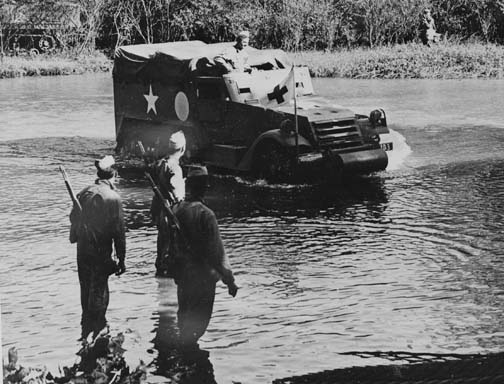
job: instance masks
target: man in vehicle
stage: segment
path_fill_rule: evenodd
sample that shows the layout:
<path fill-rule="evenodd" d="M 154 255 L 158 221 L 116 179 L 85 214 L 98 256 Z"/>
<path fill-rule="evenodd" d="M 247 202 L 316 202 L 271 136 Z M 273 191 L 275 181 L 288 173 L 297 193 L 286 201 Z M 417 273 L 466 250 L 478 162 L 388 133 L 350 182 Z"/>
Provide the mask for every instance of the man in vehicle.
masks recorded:
<path fill-rule="evenodd" d="M 248 64 L 248 55 L 245 49 L 249 44 L 250 35 L 249 31 L 242 31 L 238 33 L 236 39 L 236 43 L 230 48 L 221 54 L 217 56 L 214 60 L 215 62 L 224 66 L 227 72 L 237 71 L 238 72 L 248 72 L 252 69 Z"/>
<path fill-rule="evenodd" d="M 81 324 L 81 336 L 84 341 L 92 331 L 94 338 L 107 324 L 105 317 L 109 301 L 108 277 L 112 274 L 120 275 L 125 272 L 125 257 L 126 249 L 124 217 L 121 199 L 114 186 L 114 180 L 116 173 L 114 166 L 115 162 L 112 156 L 106 156 L 102 159 L 95 161 L 98 177 L 93 185 L 86 187 L 76 196 L 83 210 L 81 212 L 75 205 L 70 215 L 71 226 L 70 233 L 70 243 L 77 243 L 77 261 L 82 311 Z M 112 249 L 114 245 L 118 263 L 112 258 Z"/>
<path fill-rule="evenodd" d="M 228 293 L 235 298 L 238 288 L 235 284 L 233 273 L 223 246 L 215 214 L 204 202 L 204 196 L 208 188 L 208 173 L 205 167 L 197 166 L 189 170 L 186 182 L 187 193 L 186 200 L 173 206 L 173 212 L 180 224 L 182 240 L 179 249 L 182 267 L 175 279 L 177 285 L 178 307 L 178 323 L 182 347 L 189 347 L 197 345 L 198 339 L 203 335 L 207 328 L 212 314 L 217 280 L 222 280 L 228 287 Z"/>
<path fill-rule="evenodd" d="M 186 145 L 186 140 L 182 131 L 178 131 L 170 136 L 167 153 L 165 157 L 158 161 L 153 165 L 151 173 L 163 196 L 172 205 L 184 199 L 185 195 L 185 183 L 182 169 L 180 165 L 180 160 L 185 151 Z M 164 250 L 169 242 L 167 217 L 163 215 L 162 201 L 154 194 L 151 205 L 151 217 L 158 227 L 156 267 L 156 275 L 163 276 L 168 272 L 164 259 L 165 255 Z"/>

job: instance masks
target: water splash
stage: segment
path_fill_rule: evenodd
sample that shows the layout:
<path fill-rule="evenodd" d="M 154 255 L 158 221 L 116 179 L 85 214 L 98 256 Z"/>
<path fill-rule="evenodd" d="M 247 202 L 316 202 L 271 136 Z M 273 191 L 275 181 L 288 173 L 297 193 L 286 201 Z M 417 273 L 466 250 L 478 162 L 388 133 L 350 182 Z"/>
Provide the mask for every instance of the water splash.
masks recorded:
<path fill-rule="evenodd" d="M 389 160 L 386 170 L 389 171 L 400 169 L 403 166 L 406 159 L 412 152 L 411 148 L 406 141 L 406 138 L 400 133 L 390 128 L 390 137 L 393 144 L 393 150 L 388 152 L 387 153 Z"/>

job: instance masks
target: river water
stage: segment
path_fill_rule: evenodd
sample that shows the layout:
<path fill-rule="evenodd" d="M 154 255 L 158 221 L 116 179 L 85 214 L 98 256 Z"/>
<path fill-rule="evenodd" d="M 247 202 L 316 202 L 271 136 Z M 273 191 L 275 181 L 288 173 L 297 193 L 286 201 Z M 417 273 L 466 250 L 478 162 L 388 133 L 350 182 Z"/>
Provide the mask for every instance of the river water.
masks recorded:
<path fill-rule="evenodd" d="M 356 365 L 381 364 L 387 361 L 339 354 L 350 351 L 399 351 L 445 353 L 486 353 L 504 350 L 504 242 L 503 231 L 504 191 L 504 81 L 460 81 L 396 80 L 386 81 L 318 79 L 313 83 L 320 94 L 332 97 L 339 103 L 367 113 L 376 106 L 385 108 L 390 126 L 408 143 L 401 145 L 388 170 L 341 187 L 269 185 L 228 177 L 214 177 L 207 203 L 216 213 L 240 290 L 236 298 L 229 297 L 224 286 L 219 285 L 212 321 L 199 346 L 210 354 L 204 361 L 207 382 L 269 383 L 276 378 Z M 23 365 L 44 365 L 72 364 L 78 347 L 80 308 L 74 246 L 68 243 L 68 214 L 71 206 L 57 166 L 64 163 L 77 191 L 94 180 L 93 159 L 113 152 L 114 140 L 112 82 L 109 74 L 71 77 L 0 80 L 0 222 L 2 352 L 16 345 Z M 107 316 L 113 332 L 126 332 L 126 358 L 133 367 L 140 360 L 154 364 L 176 317 L 176 299 L 172 282 L 154 277 L 155 229 L 149 224 L 148 211 L 151 192 L 144 180 L 120 179 L 118 185 L 125 204 L 128 231 L 127 274 L 111 278 L 111 302 Z"/>

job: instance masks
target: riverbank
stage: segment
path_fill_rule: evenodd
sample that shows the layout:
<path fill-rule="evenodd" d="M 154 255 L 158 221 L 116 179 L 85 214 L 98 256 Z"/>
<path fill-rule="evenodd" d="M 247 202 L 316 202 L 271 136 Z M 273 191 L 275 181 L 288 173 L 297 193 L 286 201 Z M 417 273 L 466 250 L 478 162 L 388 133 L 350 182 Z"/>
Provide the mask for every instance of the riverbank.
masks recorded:
<path fill-rule="evenodd" d="M 313 77 L 321 77 L 376 79 L 464 79 L 471 78 L 500 79 L 504 78 L 504 46 L 492 44 L 472 43 L 465 44 L 449 42 L 444 42 L 431 47 L 415 43 L 367 48 L 344 49 L 331 52 L 309 51 L 287 53 L 296 65 L 307 65 Z M 110 71 L 113 63 L 106 55 L 98 51 L 92 54 L 75 56 L 67 55 L 12 56 L 4 56 L 0 61 L 0 78 L 7 78 L 29 76 L 63 75 Z"/>
<path fill-rule="evenodd" d="M 289 55 L 296 65 L 307 65 L 313 77 L 327 77 L 373 79 L 462 79 L 473 78 L 500 79 L 504 78 L 504 46 L 492 44 L 471 43 L 467 44 L 443 42 L 431 47 L 413 43 L 400 45 L 376 47 L 372 49 L 366 48 L 348 49 L 331 52 L 308 52 L 290 53 Z"/>
<path fill-rule="evenodd" d="M 94 72 L 103 72 L 110 71 L 112 67 L 112 61 L 102 53 L 98 51 L 91 54 L 70 55 L 66 54 L 56 54 L 31 56 L 27 55 L 19 56 L 0 56 L 0 78 L 10 78 L 28 76 L 46 76 L 63 75 L 80 74 Z"/>

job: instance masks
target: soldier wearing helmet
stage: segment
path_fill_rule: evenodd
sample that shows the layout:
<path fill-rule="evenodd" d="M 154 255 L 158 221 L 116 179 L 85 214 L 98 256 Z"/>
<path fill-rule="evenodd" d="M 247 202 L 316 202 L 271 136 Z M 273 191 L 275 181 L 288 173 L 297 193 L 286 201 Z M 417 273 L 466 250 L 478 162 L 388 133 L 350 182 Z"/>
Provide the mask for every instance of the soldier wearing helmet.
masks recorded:
<path fill-rule="evenodd" d="M 204 202 L 204 197 L 208 187 L 208 173 L 206 167 L 196 166 L 189 170 L 186 182 L 187 192 L 186 200 L 174 205 L 173 212 L 177 218 L 185 241 L 190 247 L 179 247 L 180 259 L 184 260 L 183 266 L 175 279 L 177 285 L 178 307 L 178 324 L 182 346 L 193 347 L 206 330 L 212 315 L 217 282 L 221 280 L 227 285 L 229 294 L 234 297 L 238 289 L 234 282 L 234 278 L 228 258 L 224 250 L 215 214 Z"/>
<path fill-rule="evenodd" d="M 88 186 L 77 195 L 82 211 L 74 207 L 70 215 L 71 226 L 70 233 L 70 243 L 77 243 L 77 261 L 82 312 L 81 323 L 81 337 L 84 341 L 92 331 L 95 338 L 107 324 L 105 317 L 109 301 L 108 277 L 115 272 L 118 276 L 125 272 L 125 259 L 126 247 L 124 218 L 121 199 L 114 186 L 114 178 L 116 174 L 114 167 L 115 162 L 112 156 L 106 156 L 102 159 L 95 161 L 98 177 L 93 185 Z M 114 247 L 118 262 L 112 259 L 112 247 Z"/>
<path fill-rule="evenodd" d="M 157 184 L 164 198 L 168 200 L 171 205 L 184 199 L 185 193 L 185 183 L 182 169 L 180 165 L 180 160 L 185 152 L 186 144 L 185 136 L 182 131 L 177 131 L 171 135 L 168 145 L 168 150 L 166 155 L 155 163 L 152 169 L 151 173 Z M 156 268 L 156 274 L 162 276 L 166 274 L 166 267 L 163 263 L 163 250 L 168 240 L 166 235 L 165 224 L 166 217 L 163 214 L 162 202 L 154 195 L 151 206 L 151 216 L 158 228 Z"/>

